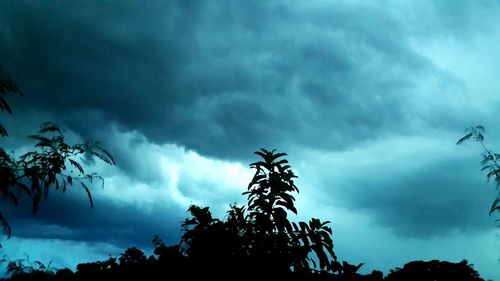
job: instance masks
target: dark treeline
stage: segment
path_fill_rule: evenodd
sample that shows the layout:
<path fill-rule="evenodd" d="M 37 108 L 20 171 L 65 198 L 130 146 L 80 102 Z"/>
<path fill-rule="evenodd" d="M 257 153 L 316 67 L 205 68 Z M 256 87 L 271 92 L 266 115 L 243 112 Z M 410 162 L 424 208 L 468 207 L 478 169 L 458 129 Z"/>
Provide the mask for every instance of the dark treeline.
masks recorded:
<path fill-rule="evenodd" d="M 56 271 L 42 267 L 38 264 L 33 267 L 29 266 L 22 268 L 13 266 L 13 275 L 8 279 L 1 280 L 22 281 L 38 280 L 42 281 L 103 280 L 247 280 L 251 279 L 260 280 L 305 280 L 372 281 L 409 281 L 413 280 L 424 281 L 476 281 L 483 280 L 467 261 L 456 263 L 440 261 L 416 261 L 407 263 L 403 268 L 393 269 L 385 278 L 380 270 L 364 276 L 354 271 L 356 266 L 344 263 L 346 272 L 342 274 L 335 274 L 323 271 L 317 271 L 308 273 L 287 271 L 283 272 L 273 271 L 264 271 L 258 268 L 252 267 L 252 262 L 247 259 L 234 260 L 225 264 L 216 264 L 219 260 L 215 260 L 202 264 L 197 260 L 183 254 L 179 246 L 164 246 L 160 240 L 156 240 L 156 246 L 154 254 L 147 258 L 142 251 L 136 248 L 129 248 L 117 258 L 112 258 L 102 261 L 78 264 L 76 272 L 66 269 Z"/>

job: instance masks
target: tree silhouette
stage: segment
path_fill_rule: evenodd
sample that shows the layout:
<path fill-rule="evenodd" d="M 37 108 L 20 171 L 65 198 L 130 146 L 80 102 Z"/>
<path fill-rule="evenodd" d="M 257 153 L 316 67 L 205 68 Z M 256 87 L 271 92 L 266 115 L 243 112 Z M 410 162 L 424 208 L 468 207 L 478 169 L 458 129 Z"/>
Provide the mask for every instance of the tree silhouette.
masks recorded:
<path fill-rule="evenodd" d="M 465 130 L 467 134 L 458 140 L 457 145 L 459 145 L 466 141 L 471 140 L 471 139 L 479 143 L 483 149 L 481 165 L 482 165 L 481 171 L 487 171 L 487 175 L 488 182 L 492 177 L 496 183 L 497 197 L 493 202 L 489 212 L 490 215 L 495 212 L 500 212 L 500 154 L 494 152 L 487 148 L 484 142 L 485 138 L 484 137 L 485 130 L 483 126 L 478 126 L 474 127 L 470 127 Z M 495 221 L 500 223 L 500 218 Z"/>
<path fill-rule="evenodd" d="M 39 131 L 35 134 L 28 137 L 36 142 L 33 149 L 17 158 L 13 152 L 7 153 L 4 148 L 0 146 L 0 192 L 3 199 L 18 205 L 18 196 L 23 194 L 31 197 L 33 213 L 37 211 L 42 198 L 47 198 L 50 188 L 64 192 L 76 181 L 85 191 L 89 199 L 92 208 L 93 202 L 89 186 L 94 180 L 101 180 L 104 185 L 103 178 L 95 173 L 87 173 L 84 168 L 85 158 L 96 158 L 110 165 L 115 165 L 115 161 L 109 152 L 100 146 L 98 142 L 88 141 L 78 144 L 70 145 L 65 142 L 63 129 L 55 123 L 47 122 L 41 124 Z M 4 96 L 9 92 L 21 94 L 20 89 L 9 77 L 0 79 L 0 109 L 12 114 L 12 110 Z M 4 234 L 10 237 L 12 232 L 11 227 L 0 211 L 0 220 L 2 224 Z M 8 136 L 7 130 L 0 123 L 0 136 L 4 137 Z"/>
<path fill-rule="evenodd" d="M 261 272 L 288 273 L 293 272 L 310 272 L 318 268 L 315 260 L 319 260 L 319 269 L 334 272 L 340 272 L 340 268 L 333 250 L 332 229 L 326 225 L 330 222 L 322 222 L 318 219 L 314 218 L 307 222 L 292 223 L 288 218 L 288 211 L 297 214 L 292 193 L 300 192 L 294 182 L 295 176 L 287 160 L 282 158 L 288 154 L 262 149 L 254 153 L 263 159 L 249 165 L 256 172 L 243 195 L 247 195 L 247 205 L 240 207 L 231 204 L 226 222 L 212 217 L 208 207 L 191 206 L 188 210 L 192 216 L 183 222 L 184 232 L 182 240 L 187 256 L 205 265 L 215 261 L 231 264 L 233 269 L 243 265 L 248 271 L 249 267 L 254 273 Z M 315 254 L 317 258 L 311 257 L 311 253 Z"/>
<path fill-rule="evenodd" d="M 458 263 L 454 263 L 434 260 L 429 262 L 419 261 L 415 261 L 405 264 L 403 268 L 397 268 L 391 271 L 385 280 L 390 281 L 411 280 L 428 281 L 449 281 L 453 280 L 468 281 L 485 281 L 479 275 L 477 271 L 473 269 L 472 265 L 465 260 Z"/>

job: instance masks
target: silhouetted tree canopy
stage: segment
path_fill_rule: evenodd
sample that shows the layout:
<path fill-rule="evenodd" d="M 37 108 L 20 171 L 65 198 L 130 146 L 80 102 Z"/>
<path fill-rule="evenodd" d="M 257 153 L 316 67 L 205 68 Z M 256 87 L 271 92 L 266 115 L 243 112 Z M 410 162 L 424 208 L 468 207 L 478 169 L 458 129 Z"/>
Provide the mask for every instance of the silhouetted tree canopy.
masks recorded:
<path fill-rule="evenodd" d="M 399 268 L 392 270 L 385 280 L 390 281 L 408 280 L 431 281 L 484 281 L 479 275 L 477 271 L 473 269 L 472 265 L 465 260 L 458 263 L 452 263 L 450 262 L 433 260 L 428 262 L 420 261 L 416 261 L 405 264 L 403 268 Z"/>
<path fill-rule="evenodd" d="M 332 229 L 326 225 L 330 222 L 322 222 L 318 219 L 313 218 L 308 222 L 291 222 L 288 218 L 288 212 L 297 213 L 294 203 L 293 193 L 298 193 L 299 189 L 294 182 L 295 176 L 287 160 L 282 158 L 287 154 L 263 149 L 254 153 L 263 158 L 249 166 L 256 171 L 244 195 L 247 195 L 247 206 L 230 206 L 226 222 L 212 217 L 208 207 L 202 208 L 194 205 L 189 208 L 191 218 L 186 219 L 182 225 L 184 229 L 182 240 L 187 256 L 197 260 L 200 266 L 214 266 L 218 264 L 231 264 L 231 268 L 237 268 L 240 264 L 252 269 L 253 274 L 258 271 L 267 272 L 310 272 L 317 269 L 332 272 L 340 272 L 342 266 L 337 261 L 333 250 Z"/>

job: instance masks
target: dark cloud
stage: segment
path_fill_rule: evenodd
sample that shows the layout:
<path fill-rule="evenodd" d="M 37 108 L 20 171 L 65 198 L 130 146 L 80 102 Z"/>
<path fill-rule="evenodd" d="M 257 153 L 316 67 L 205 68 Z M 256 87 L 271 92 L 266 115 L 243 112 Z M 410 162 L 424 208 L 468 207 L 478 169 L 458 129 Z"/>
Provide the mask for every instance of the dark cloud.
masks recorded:
<path fill-rule="evenodd" d="M 180 222 L 185 218 L 181 216 L 185 210 L 175 206 L 152 206 L 151 211 L 146 211 L 130 205 L 119 203 L 99 196 L 99 189 L 93 190 L 95 207 L 91 208 L 85 193 L 83 189 L 65 193 L 53 192 L 49 195 L 49 200 L 42 201 L 38 212 L 34 214 L 31 211 L 31 203 L 24 196 L 19 206 L 2 204 L 2 212 L 13 228 L 13 236 L 21 238 L 54 239 L 109 243 L 122 248 L 133 246 L 150 247 L 153 235 L 159 234 L 167 243 L 179 243 Z"/>
<path fill-rule="evenodd" d="M 126 130 L 137 130 L 155 143 L 176 143 L 206 155 L 241 159 L 260 146 L 287 148 L 296 143 L 307 146 L 339 149 L 388 134 L 388 130 L 405 133 L 411 107 L 409 101 L 416 83 L 440 72 L 407 44 L 402 30 L 392 16 L 376 8 L 341 5 L 337 7 L 289 6 L 274 4 L 253 3 L 246 7 L 236 3 L 192 3 L 160 2 L 147 4 L 132 1 L 125 4 L 96 2 L 92 5 L 61 3 L 54 5 L 35 3 L 20 5 L 5 3 L 1 25 L 2 61 L 26 92 L 26 104 L 17 104 L 20 108 L 30 107 L 55 113 L 58 119 L 84 135 L 96 136 L 96 132 L 111 121 Z M 455 83 L 443 78 L 441 83 Z"/>
<path fill-rule="evenodd" d="M 343 168 L 335 161 L 328 163 L 332 170 L 342 169 L 341 173 L 327 174 L 323 175 L 320 185 L 330 187 L 319 193 L 312 192 L 317 201 L 327 205 L 342 207 L 369 215 L 380 225 L 391 228 L 398 236 L 425 239 L 448 236 L 457 231 L 469 233 L 491 229 L 493 219 L 487 215 L 494 196 L 493 192 L 488 192 L 491 188 L 479 172 L 478 157 L 466 157 L 461 153 L 453 151 L 457 155 L 452 155 L 449 148 L 443 148 L 440 155 L 430 155 L 432 149 L 423 141 L 417 152 L 401 153 L 400 149 L 404 149 L 405 144 L 399 144 L 398 149 L 391 151 L 391 145 L 384 145 L 385 151 L 371 151 L 362 149 L 359 153 L 348 153 L 343 156 L 350 160 L 343 160 Z M 366 163 L 362 157 L 365 153 L 379 158 L 379 161 Z M 407 140 L 407 148 L 415 145 L 411 140 Z M 319 168 L 319 172 L 309 171 L 313 177 L 323 169 Z M 323 162 L 315 166 L 320 167 Z"/>

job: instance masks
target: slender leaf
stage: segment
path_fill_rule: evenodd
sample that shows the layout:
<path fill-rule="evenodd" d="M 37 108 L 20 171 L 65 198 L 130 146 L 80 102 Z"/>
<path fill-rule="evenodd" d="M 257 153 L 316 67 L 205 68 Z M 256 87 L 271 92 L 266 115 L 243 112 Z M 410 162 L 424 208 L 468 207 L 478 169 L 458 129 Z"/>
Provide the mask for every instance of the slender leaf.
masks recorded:
<path fill-rule="evenodd" d="M 82 174 L 84 174 L 85 173 L 81 165 L 79 164 L 81 163 L 79 163 L 74 160 L 68 158 L 69 162 Z"/>
<path fill-rule="evenodd" d="M 465 135 L 465 136 L 461 138 L 457 141 L 456 145 L 460 145 L 461 144 L 465 141 L 469 139 L 473 136 L 473 133 L 472 132 Z"/>
<path fill-rule="evenodd" d="M 80 183 L 82 187 L 83 187 L 87 194 L 88 198 L 90 202 L 90 205 L 93 209 L 94 205 L 93 201 L 92 196 L 89 189 L 86 184 L 85 184 L 81 181 Z"/>
<path fill-rule="evenodd" d="M 500 198 L 497 198 L 493 203 L 490 210 L 489 214 L 490 216 L 493 212 L 497 211 L 500 211 Z"/>

